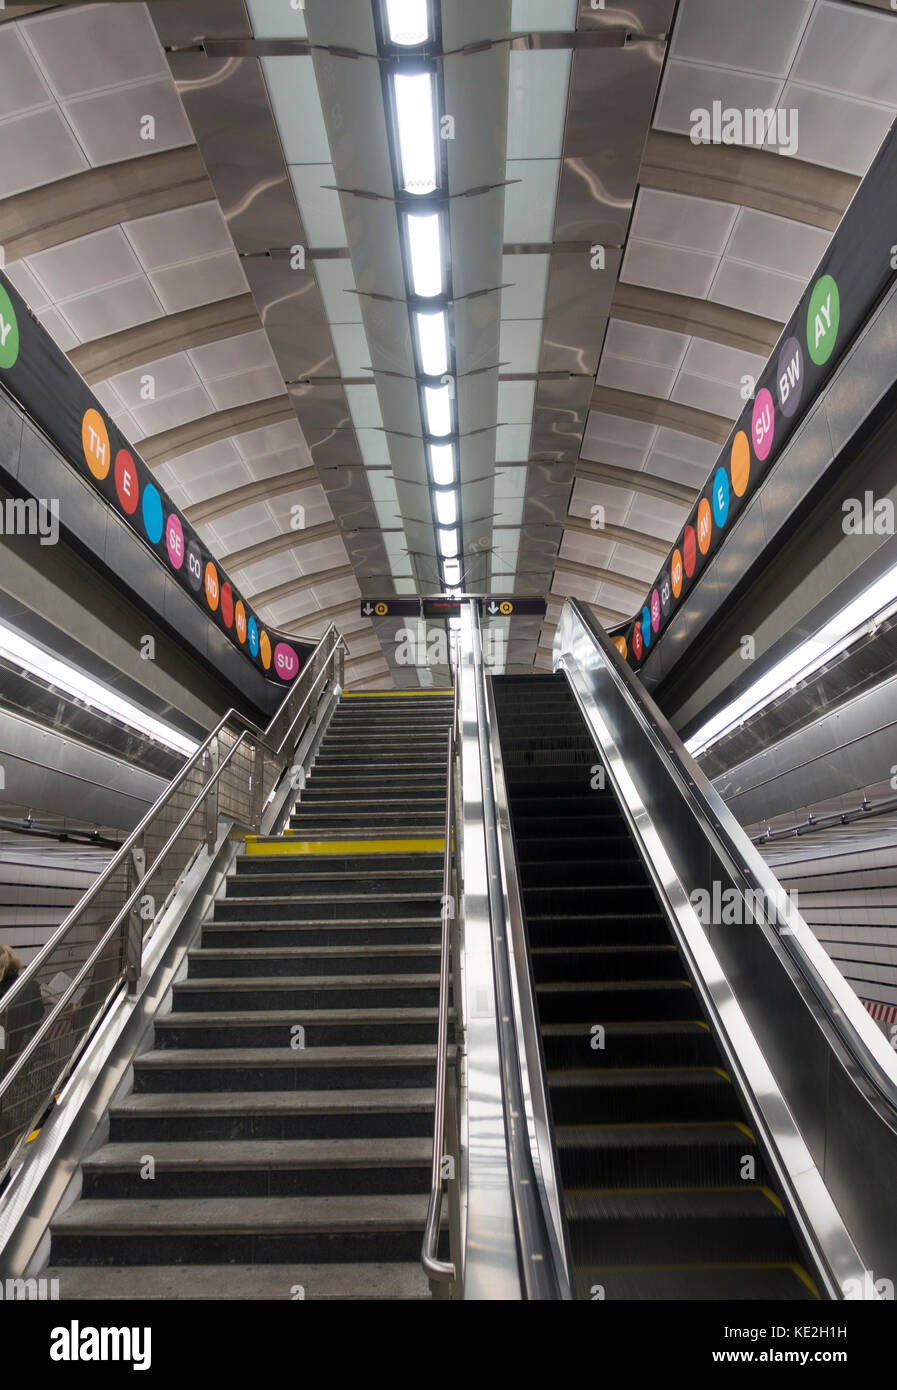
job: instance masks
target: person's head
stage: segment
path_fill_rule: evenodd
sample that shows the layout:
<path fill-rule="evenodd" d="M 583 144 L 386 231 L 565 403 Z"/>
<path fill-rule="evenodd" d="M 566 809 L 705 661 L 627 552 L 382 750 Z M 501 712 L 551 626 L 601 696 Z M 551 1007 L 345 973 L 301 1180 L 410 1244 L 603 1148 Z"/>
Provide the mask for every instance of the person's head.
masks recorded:
<path fill-rule="evenodd" d="M 22 962 L 14 950 L 8 945 L 0 944 L 0 982 L 17 977 L 22 969 Z"/>

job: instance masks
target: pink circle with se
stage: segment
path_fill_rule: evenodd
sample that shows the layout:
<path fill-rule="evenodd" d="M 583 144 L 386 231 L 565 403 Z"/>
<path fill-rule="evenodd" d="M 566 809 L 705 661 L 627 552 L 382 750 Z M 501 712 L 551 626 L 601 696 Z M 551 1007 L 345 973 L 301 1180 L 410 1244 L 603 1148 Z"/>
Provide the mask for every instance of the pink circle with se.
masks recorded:
<path fill-rule="evenodd" d="M 764 387 L 758 393 L 755 400 L 752 415 L 752 442 L 756 457 L 761 461 L 766 459 L 771 449 L 774 431 L 774 407 L 771 393 Z"/>
<path fill-rule="evenodd" d="M 165 533 L 168 557 L 173 568 L 178 569 L 182 566 L 185 553 L 183 531 L 179 518 L 175 515 L 171 515 L 166 525 Z"/>
<path fill-rule="evenodd" d="M 284 643 L 278 643 L 274 650 L 274 665 L 277 673 L 282 679 L 292 680 L 298 672 L 298 658 L 294 650 Z"/>
<path fill-rule="evenodd" d="M 660 617 L 660 600 L 658 590 L 654 589 L 651 596 L 650 607 L 650 613 L 652 630 L 656 633 L 659 627 Z"/>

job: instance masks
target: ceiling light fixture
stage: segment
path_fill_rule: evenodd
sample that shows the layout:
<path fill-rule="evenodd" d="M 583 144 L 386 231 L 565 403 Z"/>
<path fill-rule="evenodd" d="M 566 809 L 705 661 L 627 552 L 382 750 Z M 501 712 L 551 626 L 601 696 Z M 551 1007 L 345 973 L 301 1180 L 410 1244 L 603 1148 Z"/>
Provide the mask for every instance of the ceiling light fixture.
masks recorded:
<path fill-rule="evenodd" d="M 386 12 L 389 37 L 394 44 L 402 46 L 418 46 L 426 42 L 429 36 L 429 24 L 427 8 L 427 0 L 386 0 Z"/>
<path fill-rule="evenodd" d="M 415 318 L 422 371 L 426 376 L 441 376 L 448 371 L 448 353 L 446 313 L 442 310 L 434 312 L 416 313 Z"/>
<path fill-rule="evenodd" d="M 433 494 L 435 502 L 436 513 L 439 524 L 443 526 L 455 526 L 458 518 L 458 499 L 456 491 L 437 491 Z"/>
<path fill-rule="evenodd" d="M 446 588 L 460 584 L 461 574 L 460 565 L 460 561 L 456 559 L 448 560 L 448 559 L 443 562 L 442 568 L 443 582 Z"/>
<path fill-rule="evenodd" d="M 443 254 L 439 212 L 423 214 L 407 214 L 405 221 L 413 293 L 426 298 L 442 295 L 444 288 Z"/>
<path fill-rule="evenodd" d="M 397 73 L 393 79 L 402 181 L 405 191 L 418 196 L 433 192 L 437 186 L 434 88 L 433 77 L 430 72 L 411 74 Z"/>
<path fill-rule="evenodd" d="M 456 482 L 455 456 L 455 448 L 453 444 L 431 444 L 429 446 L 430 470 L 432 483 L 438 487 L 451 486 Z"/>
<path fill-rule="evenodd" d="M 440 437 L 450 434 L 452 428 L 450 388 L 446 385 L 438 388 L 424 387 L 424 393 L 428 432 L 436 437 Z"/>
<path fill-rule="evenodd" d="M 456 528 L 448 529 L 440 528 L 438 532 L 440 554 L 447 559 L 452 559 L 457 557 L 458 549 L 458 533 Z"/>

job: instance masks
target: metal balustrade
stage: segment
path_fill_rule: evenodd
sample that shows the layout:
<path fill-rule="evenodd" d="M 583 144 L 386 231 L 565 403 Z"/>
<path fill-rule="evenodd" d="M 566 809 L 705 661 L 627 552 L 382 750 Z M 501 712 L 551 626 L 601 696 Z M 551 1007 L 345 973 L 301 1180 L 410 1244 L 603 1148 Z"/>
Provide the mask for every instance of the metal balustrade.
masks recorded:
<path fill-rule="evenodd" d="M 187 762 L 99 876 L 0 1001 L 0 1180 L 46 1109 L 83 1050 L 99 1019 L 124 985 L 133 992 L 140 974 L 143 946 L 189 869 L 202 851 L 213 854 L 222 821 L 252 834 L 261 831 L 264 812 L 283 776 L 291 775 L 291 761 L 322 700 L 343 682 L 344 641 L 332 624 L 291 686 L 264 732 L 232 708 Z"/>

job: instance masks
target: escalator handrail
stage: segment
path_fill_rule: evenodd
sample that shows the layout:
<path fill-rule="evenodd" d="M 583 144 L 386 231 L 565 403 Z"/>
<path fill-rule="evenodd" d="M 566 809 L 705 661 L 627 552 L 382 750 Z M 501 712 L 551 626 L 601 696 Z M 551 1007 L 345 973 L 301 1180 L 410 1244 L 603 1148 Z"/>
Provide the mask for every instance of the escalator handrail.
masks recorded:
<path fill-rule="evenodd" d="M 488 893 L 496 1003 L 496 1024 L 499 1044 L 507 1162 L 515 1221 L 520 1278 L 527 1300 L 553 1300 L 564 1298 L 564 1273 L 553 1236 L 553 1222 L 543 1203 L 543 1188 L 533 1160 L 534 1143 L 530 1134 L 514 1010 L 514 997 L 508 940 L 511 927 L 506 912 L 507 891 L 504 883 L 494 785 L 492 743 L 498 732 L 490 723 L 485 670 L 477 605 L 474 601 L 470 606 L 473 635 L 473 658 L 486 855 L 488 870 Z"/>
<path fill-rule="evenodd" d="M 779 883 L 697 763 L 681 750 L 678 738 L 667 720 L 604 634 L 595 618 L 574 599 L 566 600 L 609 664 L 610 668 L 649 735 L 657 745 L 685 795 L 695 807 L 730 864 L 733 876 L 745 882 L 746 873 L 762 887 L 774 890 L 765 894 L 766 901 L 775 905 L 780 942 L 819 1003 L 827 1019 L 866 1080 L 897 1119 L 897 1058 L 856 996 L 797 913 L 786 920 L 778 908 Z"/>
<path fill-rule="evenodd" d="M 564 1209 L 557 1147 L 549 1100 L 544 1053 L 541 1036 L 519 875 L 492 680 L 486 685 L 489 744 L 492 754 L 493 790 L 497 814 L 498 844 L 507 939 L 510 943 L 513 966 L 511 977 L 518 1045 L 524 1068 L 524 1097 L 538 1191 L 547 1215 L 548 1231 L 553 1234 L 553 1257 L 560 1297 L 565 1301 L 573 1299 L 571 1271 L 572 1261 Z"/>
<path fill-rule="evenodd" d="M 445 1104 L 448 1056 L 450 913 L 453 909 L 452 879 L 454 812 L 454 768 L 458 703 L 458 686 L 456 661 L 452 719 L 448 741 L 446 776 L 446 802 L 444 828 L 443 892 L 441 906 L 441 928 L 435 1106 L 431 1169 L 431 1186 L 421 1256 L 422 1267 L 430 1279 L 440 1282 L 455 1280 L 457 1273 L 454 1260 L 444 1261 L 438 1258 L 438 1245 L 442 1200 L 442 1169 L 445 1123 Z"/>

